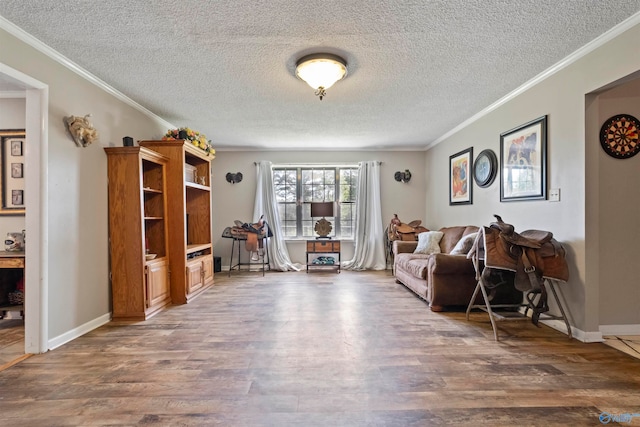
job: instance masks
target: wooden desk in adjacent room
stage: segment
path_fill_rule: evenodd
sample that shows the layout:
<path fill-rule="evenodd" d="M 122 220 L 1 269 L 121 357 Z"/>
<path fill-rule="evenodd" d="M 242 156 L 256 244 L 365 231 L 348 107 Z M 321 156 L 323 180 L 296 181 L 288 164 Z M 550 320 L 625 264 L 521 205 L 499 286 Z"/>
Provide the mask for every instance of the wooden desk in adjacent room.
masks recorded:
<path fill-rule="evenodd" d="M 20 270 L 20 274 L 24 277 L 25 261 L 25 252 L 16 252 L 0 251 L 0 275 L 2 275 L 1 283 L 7 283 L 5 278 L 6 274 L 2 271 L 5 269 L 13 269 Z M 9 290 L 5 284 L 0 290 L 5 293 L 0 296 L 0 319 L 4 318 L 9 311 L 20 311 L 22 317 L 24 318 L 24 303 L 10 303 L 8 295 L 9 292 L 15 291 L 15 287 Z M 14 275 L 17 277 L 20 275 Z"/>

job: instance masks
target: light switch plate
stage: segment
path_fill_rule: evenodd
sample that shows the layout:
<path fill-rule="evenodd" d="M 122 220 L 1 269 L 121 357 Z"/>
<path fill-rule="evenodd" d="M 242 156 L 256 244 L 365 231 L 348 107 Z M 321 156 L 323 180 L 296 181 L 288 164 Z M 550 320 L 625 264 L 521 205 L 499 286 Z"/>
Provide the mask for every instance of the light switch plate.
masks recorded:
<path fill-rule="evenodd" d="M 553 188 L 555 189 L 550 189 L 549 194 L 549 201 L 554 202 L 559 202 L 560 200 L 560 189 L 558 188 Z"/>

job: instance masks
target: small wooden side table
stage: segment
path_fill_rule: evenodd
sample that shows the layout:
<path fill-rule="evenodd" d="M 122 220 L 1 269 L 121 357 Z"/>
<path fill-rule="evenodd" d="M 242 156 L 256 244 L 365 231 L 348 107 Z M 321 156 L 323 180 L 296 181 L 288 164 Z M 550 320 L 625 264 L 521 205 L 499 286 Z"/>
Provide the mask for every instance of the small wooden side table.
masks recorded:
<path fill-rule="evenodd" d="M 324 239 L 318 239 L 316 240 L 307 240 L 306 247 L 306 262 L 307 274 L 310 270 L 336 270 L 337 273 L 340 273 L 340 258 L 341 240 Z M 337 261 L 332 264 L 319 264 L 313 263 L 313 260 L 308 260 L 310 255 L 322 256 L 337 255 Z"/>
<path fill-rule="evenodd" d="M 21 269 L 24 278 L 25 260 L 25 252 L 4 251 L 0 251 L 0 269 Z M 0 319 L 3 319 L 6 315 L 8 311 L 20 311 L 21 316 L 24 320 L 24 304 L 13 305 L 9 304 L 0 307 Z"/>

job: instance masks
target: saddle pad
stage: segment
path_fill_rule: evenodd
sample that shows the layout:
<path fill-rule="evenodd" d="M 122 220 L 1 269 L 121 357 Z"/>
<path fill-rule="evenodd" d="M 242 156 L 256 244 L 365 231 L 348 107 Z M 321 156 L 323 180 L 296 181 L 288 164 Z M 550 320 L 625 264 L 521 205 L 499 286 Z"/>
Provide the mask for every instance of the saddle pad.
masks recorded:
<path fill-rule="evenodd" d="M 481 233 L 483 238 L 484 262 L 486 267 L 508 270 L 516 272 L 519 257 L 510 255 L 509 249 L 500 237 L 501 231 L 492 227 L 483 227 Z"/>

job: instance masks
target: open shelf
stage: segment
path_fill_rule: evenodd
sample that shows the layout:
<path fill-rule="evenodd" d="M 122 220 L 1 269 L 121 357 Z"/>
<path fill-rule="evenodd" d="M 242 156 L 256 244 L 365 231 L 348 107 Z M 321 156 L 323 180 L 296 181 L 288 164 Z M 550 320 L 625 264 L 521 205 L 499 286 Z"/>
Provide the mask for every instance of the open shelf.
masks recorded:
<path fill-rule="evenodd" d="M 3 306 L 0 306 L 0 311 L 20 311 L 24 310 L 24 305 L 7 305 Z"/>
<path fill-rule="evenodd" d="M 185 184 L 185 185 L 187 188 L 191 188 L 199 190 L 207 191 L 211 191 L 211 189 L 209 186 L 201 185 L 199 184 L 186 181 Z"/>
<path fill-rule="evenodd" d="M 186 249 L 186 253 L 189 254 L 200 251 L 204 251 L 208 249 L 211 249 L 211 243 L 207 243 L 205 244 L 193 244 L 187 245 Z"/>

